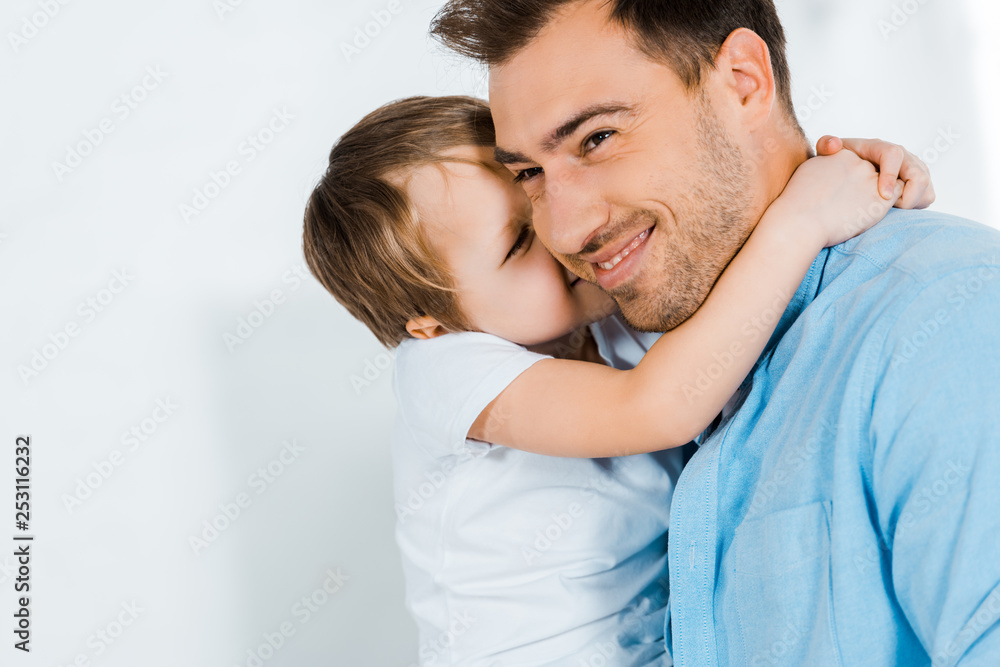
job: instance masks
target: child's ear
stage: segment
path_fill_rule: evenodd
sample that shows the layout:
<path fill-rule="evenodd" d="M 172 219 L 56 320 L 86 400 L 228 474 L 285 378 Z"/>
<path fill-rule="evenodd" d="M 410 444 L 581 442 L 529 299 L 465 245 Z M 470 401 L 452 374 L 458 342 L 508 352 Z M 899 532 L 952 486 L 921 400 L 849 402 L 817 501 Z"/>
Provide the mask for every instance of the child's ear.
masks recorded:
<path fill-rule="evenodd" d="M 448 333 L 444 326 L 439 323 L 435 318 L 427 316 L 421 316 L 407 322 L 406 329 L 413 338 L 424 340 L 432 339 Z"/>

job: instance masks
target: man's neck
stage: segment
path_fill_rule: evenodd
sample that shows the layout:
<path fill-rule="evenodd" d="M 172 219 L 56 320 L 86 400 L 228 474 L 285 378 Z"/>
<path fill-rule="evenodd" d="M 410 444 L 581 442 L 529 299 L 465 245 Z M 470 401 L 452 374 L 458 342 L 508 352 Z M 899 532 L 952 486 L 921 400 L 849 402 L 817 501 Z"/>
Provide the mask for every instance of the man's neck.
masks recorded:
<path fill-rule="evenodd" d="M 815 152 L 798 128 L 783 122 L 779 129 L 772 130 L 760 144 L 765 147 L 770 146 L 772 150 L 763 149 L 763 157 L 758 164 L 760 168 L 760 193 L 754 213 L 754 221 L 747 233 L 747 239 L 759 223 L 765 212 L 784 191 L 796 170 L 806 161 L 815 156 Z M 797 315 L 796 308 L 800 311 L 805 306 L 794 299 L 785 316 L 791 315 L 793 321 Z M 782 335 L 776 331 L 767 348 L 772 347 Z"/>
<path fill-rule="evenodd" d="M 591 362 L 606 365 L 599 352 L 597 343 L 593 336 L 589 326 L 585 326 L 554 341 L 529 347 L 531 351 L 541 354 L 547 354 L 557 358 Z"/>
<path fill-rule="evenodd" d="M 762 195 L 763 199 L 758 203 L 757 222 L 761 219 L 764 213 L 782 193 L 795 172 L 804 162 L 815 156 L 815 152 L 797 127 L 792 127 L 787 123 L 782 123 L 780 127 L 771 131 L 761 142 L 763 154 L 761 169 L 761 176 L 763 180 Z"/>

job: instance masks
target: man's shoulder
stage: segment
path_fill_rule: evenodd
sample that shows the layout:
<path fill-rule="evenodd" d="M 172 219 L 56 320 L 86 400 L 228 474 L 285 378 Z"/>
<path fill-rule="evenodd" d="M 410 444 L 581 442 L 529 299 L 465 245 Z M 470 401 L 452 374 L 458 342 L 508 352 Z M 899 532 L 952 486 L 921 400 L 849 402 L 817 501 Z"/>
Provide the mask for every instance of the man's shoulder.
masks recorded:
<path fill-rule="evenodd" d="M 939 213 L 919 211 L 895 211 L 872 230 L 832 250 L 824 270 L 823 286 L 816 316 L 829 316 L 847 339 L 867 338 L 879 351 L 881 366 L 898 368 L 901 359 L 908 362 L 919 354 L 926 372 L 936 372 L 938 362 L 959 363 L 961 353 L 989 357 L 985 344 L 993 346 L 992 326 L 1000 315 L 1000 231 L 976 222 Z"/>
<path fill-rule="evenodd" d="M 845 341 L 852 345 L 864 339 L 883 354 L 891 354 L 894 347 L 907 341 L 928 321 L 957 321 L 957 315 L 970 316 L 974 312 L 977 320 L 967 323 L 968 335 L 981 333 L 982 322 L 1000 317 L 1000 231 L 970 220 L 935 212 L 894 210 L 880 223 L 864 234 L 829 250 L 814 267 L 817 282 L 805 283 L 807 304 L 803 322 L 825 326 L 822 350 L 828 350 Z M 947 333 L 936 336 L 941 341 L 959 338 L 959 327 L 947 327 Z M 946 330 L 942 327 L 930 326 L 938 333 Z M 975 309 L 964 308 L 974 300 Z"/>
<path fill-rule="evenodd" d="M 869 231 L 833 249 L 831 253 L 847 260 L 863 259 L 878 273 L 904 274 L 921 285 L 927 285 L 941 279 L 954 272 L 977 267 L 1000 264 L 1000 231 L 974 221 L 942 213 L 927 211 L 905 211 L 893 209 L 885 219 Z"/>

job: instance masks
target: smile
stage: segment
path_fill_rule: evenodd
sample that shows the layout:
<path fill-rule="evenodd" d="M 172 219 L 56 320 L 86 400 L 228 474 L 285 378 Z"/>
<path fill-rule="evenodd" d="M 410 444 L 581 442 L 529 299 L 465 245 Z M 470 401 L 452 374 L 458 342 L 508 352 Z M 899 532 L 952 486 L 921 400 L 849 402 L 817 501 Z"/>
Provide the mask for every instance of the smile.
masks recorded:
<path fill-rule="evenodd" d="M 594 268 L 595 278 L 602 289 L 609 292 L 619 287 L 630 279 L 640 268 L 645 249 L 653 233 L 655 225 L 642 232 L 623 247 L 614 245 L 607 253 L 590 258 L 591 264 Z M 612 255 L 616 247 L 620 248 Z"/>
<path fill-rule="evenodd" d="M 598 264 L 599 268 L 606 270 L 614 269 L 619 263 L 627 257 L 645 241 L 649 237 L 650 230 L 645 230 L 626 247 L 620 251 L 617 255 L 606 261 Z"/>

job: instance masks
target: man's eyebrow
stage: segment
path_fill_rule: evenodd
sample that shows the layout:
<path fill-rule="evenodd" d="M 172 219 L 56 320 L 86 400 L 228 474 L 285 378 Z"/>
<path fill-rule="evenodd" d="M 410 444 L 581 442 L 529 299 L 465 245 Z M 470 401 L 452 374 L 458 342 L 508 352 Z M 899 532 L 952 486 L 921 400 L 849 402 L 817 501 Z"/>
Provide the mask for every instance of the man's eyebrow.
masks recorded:
<path fill-rule="evenodd" d="M 600 103 L 583 109 L 567 120 L 549 134 L 543 141 L 541 146 L 544 153 L 552 153 L 564 139 L 572 135 L 582 125 L 595 117 L 620 114 L 633 115 L 638 111 L 635 105 L 620 103 Z M 496 161 L 505 165 L 516 163 L 529 163 L 533 161 L 525 154 L 515 151 L 509 151 L 500 147 L 496 147 L 494 152 Z"/>
<path fill-rule="evenodd" d="M 584 123 L 596 117 L 600 116 L 624 114 L 631 115 L 636 112 L 636 105 L 612 102 L 593 105 L 580 111 L 553 131 L 549 135 L 542 143 L 542 150 L 548 153 L 553 152 L 564 139 L 572 135 Z"/>

